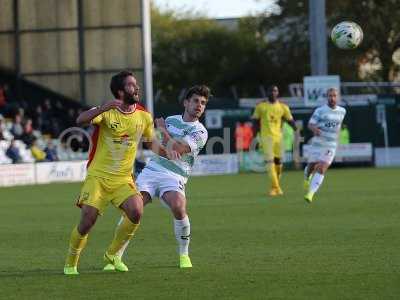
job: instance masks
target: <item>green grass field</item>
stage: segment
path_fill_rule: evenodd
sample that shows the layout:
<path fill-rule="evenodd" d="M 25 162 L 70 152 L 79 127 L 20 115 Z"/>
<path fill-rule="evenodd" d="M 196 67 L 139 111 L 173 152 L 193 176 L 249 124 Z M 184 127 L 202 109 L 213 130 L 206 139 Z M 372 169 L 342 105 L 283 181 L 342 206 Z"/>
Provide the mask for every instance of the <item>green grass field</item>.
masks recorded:
<path fill-rule="evenodd" d="M 283 180 L 284 196 L 279 198 L 266 198 L 266 174 L 250 174 L 191 178 L 187 188 L 192 229 L 191 256 L 194 267 L 189 270 L 180 270 L 177 266 L 176 246 L 170 214 L 158 201 L 146 207 L 141 227 L 134 241 L 129 247 L 125 260 L 130 269 L 128 273 L 104 273 L 102 256 L 112 237 L 119 213 L 111 206 L 94 227 L 80 262 L 80 276 L 68 277 L 61 275 L 70 232 L 78 220 L 79 210 L 73 206 L 74 200 L 79 191 L 80 184 L 58 184 L 0 189 L 0 299 L 228 299 L 400 299 L 400 169 L 334 169 L 329 171 L 321 190 L 311 205 L 302 200 L 302 172 L 285 172 Z"/>

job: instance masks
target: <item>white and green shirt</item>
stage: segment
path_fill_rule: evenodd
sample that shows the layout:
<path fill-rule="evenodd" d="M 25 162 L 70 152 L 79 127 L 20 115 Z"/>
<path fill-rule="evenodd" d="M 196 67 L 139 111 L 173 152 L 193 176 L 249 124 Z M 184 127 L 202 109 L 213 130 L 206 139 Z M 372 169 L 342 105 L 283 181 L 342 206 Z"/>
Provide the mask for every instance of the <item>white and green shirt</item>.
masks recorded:
<path fill-rule="evenodd" d="M 205 127 L 199 121 L 191 122 L 184 122 L 181 115 L 175 115 L 173 116 L 167 117 L 165 121 L 167 130 L 171 137 L 177 140 L 181 140 L 185 142 L 190 146 L 191 152 L 189 153 L 183 154 L 179 160 L 169 160 L 163 157 L 156 155 L 152 158 L 146 166 L 146 168 L 155 171 L 159 171 L 169 173 L 172 175 L 182 177 L 183 182 L 186 183 L 188 178 L 189 177 L 196 158 L 201 150 L 205 146 L 208 137 L 208 133 Z"/>
<path fill-rule="evenodd" d="M 336 149 L 337 145 L 339 132 L 344 118 L 346 113 L 345 107 L 337 106 L 333 109 L 327 105 L 323 105 L 315 110 L 310 119 L 308 123 L 314 125 L 319 128 L 321 132 L 321 136 L 314 136 L 312 139 L 312 146 L 317 147 L 329 148 Z"/>

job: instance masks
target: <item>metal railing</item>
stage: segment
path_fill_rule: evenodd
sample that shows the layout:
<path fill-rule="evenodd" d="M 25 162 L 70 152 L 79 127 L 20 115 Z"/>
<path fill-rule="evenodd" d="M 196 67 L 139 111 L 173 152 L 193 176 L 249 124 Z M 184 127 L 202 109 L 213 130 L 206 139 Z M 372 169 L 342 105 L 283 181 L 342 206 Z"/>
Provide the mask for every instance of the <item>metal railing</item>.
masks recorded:
<path fill-rule="evenodd" d="M 374 93 L 379 94 L 400 94 L 400 82 L 341 82 L 341 94 L 370 94 Z M 289 85 L 289 92 L 292 97 L 303 97 L 304 94 L 303 89 L 303 83 L 293 83 Z"/>

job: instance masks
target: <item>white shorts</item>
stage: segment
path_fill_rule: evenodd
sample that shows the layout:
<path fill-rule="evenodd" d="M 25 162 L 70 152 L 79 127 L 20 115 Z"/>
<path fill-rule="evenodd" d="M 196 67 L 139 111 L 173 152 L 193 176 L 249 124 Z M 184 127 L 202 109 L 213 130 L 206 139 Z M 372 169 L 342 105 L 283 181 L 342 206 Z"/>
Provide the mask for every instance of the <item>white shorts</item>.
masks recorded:
<path fill-rule="evenodd" d="M 137 189 L 141 192 L 146 192 L 150 194 L 151 198 L 157 197 L 161 199 L 164 193 L 170 191 L 175 191 L 180 193 L 185 197 L 185 186 L 183 180 L 178 176 L 173 176 L 160 171 L 156 171 L 145 167 L 139 175 L 136 180 Z"/>
<path fill-rule="evenodd" d="M 336 152 L 336 148 L 328 148 L 311 146 L 308 155 L 308 162 L 310 163 L 319 162 L 323 162 L 329 165 L 331 164 L 334 158 Z"/>

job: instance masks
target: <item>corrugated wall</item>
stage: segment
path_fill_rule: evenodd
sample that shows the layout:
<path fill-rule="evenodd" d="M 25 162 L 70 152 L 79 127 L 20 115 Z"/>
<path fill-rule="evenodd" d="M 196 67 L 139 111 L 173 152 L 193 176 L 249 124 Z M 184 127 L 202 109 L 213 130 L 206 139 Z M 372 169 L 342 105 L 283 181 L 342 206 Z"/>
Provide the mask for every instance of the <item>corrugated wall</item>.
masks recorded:
<path fill-rule="evenodd" d="M 110 78 L 116 71 L 127 68 L 134 70 L 140 83 L 143 84 L 143 69 L 141 4 L 140 0 L 35 0 L 0 0 L 0 67 L 14 70 L 27 79 L 40 84 L 71 98 L 84 101 L 91 106 L 111 98 L 111 94 L 108 87 Z M 14 12 L 17 12 L 17 18 L 14 18 Z"/>

